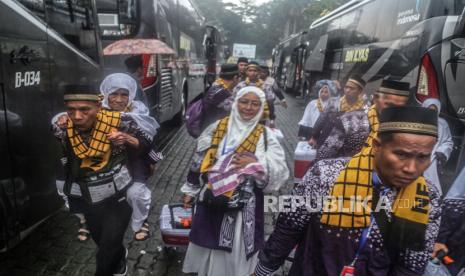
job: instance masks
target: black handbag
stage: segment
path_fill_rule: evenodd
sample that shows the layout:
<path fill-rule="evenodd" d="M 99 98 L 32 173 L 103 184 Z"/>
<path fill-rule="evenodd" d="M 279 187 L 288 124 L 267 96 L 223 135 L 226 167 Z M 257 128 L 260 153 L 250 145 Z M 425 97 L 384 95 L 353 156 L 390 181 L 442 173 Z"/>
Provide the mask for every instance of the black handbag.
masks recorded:
<path fill-rule="evenodd" d="M 198 203 L 209 207 L 221 210 L 229 211 L 233 211 L 240 210 L 246 205 L 250 198 L 254 195 L 255 181 L 253 177 L 249 176 L 236 187 L 231 197 L 223 195 L 214 196 L 214 195 L 211 189 L 205 188 L 203 193 L 200 197 Z"/>

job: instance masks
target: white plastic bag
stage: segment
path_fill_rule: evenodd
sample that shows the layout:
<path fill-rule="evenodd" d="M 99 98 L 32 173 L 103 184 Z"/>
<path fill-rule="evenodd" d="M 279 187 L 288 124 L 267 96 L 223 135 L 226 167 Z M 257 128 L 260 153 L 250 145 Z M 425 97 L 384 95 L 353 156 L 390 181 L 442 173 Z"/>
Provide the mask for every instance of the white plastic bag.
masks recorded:
<path fill-rule="evenodd" d="M 425 273 L 422 275 L 425 276 L 451 276 L 451 275 L 448 270 L 443 264 L 439 262 L 429 261 L 426 268 Z"/>

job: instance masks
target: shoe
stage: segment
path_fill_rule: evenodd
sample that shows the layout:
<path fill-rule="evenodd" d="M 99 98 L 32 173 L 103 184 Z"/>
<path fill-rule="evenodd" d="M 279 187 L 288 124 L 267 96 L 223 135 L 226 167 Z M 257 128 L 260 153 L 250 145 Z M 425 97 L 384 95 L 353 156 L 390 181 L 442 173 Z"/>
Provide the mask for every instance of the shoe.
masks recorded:
<path fill-rule="evenodd" d="M 115 276 L 125 276 L 127 273 L 128 267 L 127 269 L 126 261 L 124 261 L 124 267 L 121 267 L 121 271 L 119 271 L 118 273 L 112 274 Z"/>
<path fill-rule="evenodd" d="M 126 275 L 128 270 L 126 261 L 128 254 L 128 249 L 125 248 L 125 257 L 120 261 L 119 268 L 118 268 L 116 273 L 112 274 L 115 276 L 124 276 Z"/>

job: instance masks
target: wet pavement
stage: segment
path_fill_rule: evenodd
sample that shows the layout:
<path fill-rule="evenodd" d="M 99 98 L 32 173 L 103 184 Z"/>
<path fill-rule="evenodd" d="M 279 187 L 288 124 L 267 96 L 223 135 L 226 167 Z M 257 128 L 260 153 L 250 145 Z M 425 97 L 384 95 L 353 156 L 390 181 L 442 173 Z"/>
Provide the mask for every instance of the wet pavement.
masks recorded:
<path fill-rule="evenodd" d="M 166 158 L 158 164 L 154 174 L 149 183 L 149 187 L 152 191 L 152 205 L 149 219 L 151 236 L 148 240 L 141 242 L 134 241 L 132 231 L 128 230 L 125 239 L 125 244 L 129 247 L 128 264 L 128 275 L 152 275 L 169 276 L 184 275 L 181 270 L 184 253 L 183 248 L 165 250 L 161 238 L 158 221 L 163 204 L 181 202 L 180 188 L 183 184 L 188 170 L 189 163 L 195 148 L 195 140 L 188 135 L 184 127 L 176 130 L 170 129 L 169 138 L 163 137 L 163 152 Z M 76 237 L 78 226 L 78 219 L 63 209 L 52 216 L 16 247 L 6 253 L 0 254 L 0 275 L 13 275 L 80 276 L 93 275 L 95 268 L 95 259 L 96 247 L 92 240 L 85 242 L 79 242 Z M 293 167 L 293 154 L 297 141 L 298 122 L 302 116 L 304 108 L 303 100 L 297 100 L 287 95 L 288 109 L 276 106 L 277 118 L 276 125 L 283 132 L 285 139 L 281 142 L 286 152 L 288 165 L 292 173 Z M 265 218 L 265 231 L 268 235 L 273 229 L 276 214 L 267 214 Z M 279 193 L 288 193 L 292 186 L 292 178 Z"/>

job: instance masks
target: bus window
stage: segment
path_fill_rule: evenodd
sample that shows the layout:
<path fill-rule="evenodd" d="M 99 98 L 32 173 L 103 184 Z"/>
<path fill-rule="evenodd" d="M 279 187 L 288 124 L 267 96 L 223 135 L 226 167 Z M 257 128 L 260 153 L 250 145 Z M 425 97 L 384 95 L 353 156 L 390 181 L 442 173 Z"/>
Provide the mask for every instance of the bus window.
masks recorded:
<path fill-rule="evenodd" d="M 364 8 L 357 11 L 357 17 L 356 15 L 357 21 L 357 26 L 353 34 L 352 40 L 353 44 L 360 45 L 376 42 L 374 40 L 374 34 L 376 30 L 378 15 L 379 4 L 375 2 L 371 2 L 362 7 Z"/>
<path fill-rule="evenodd" d="M 41 19 L 45 20 L 45 15 L 44 4 L 43 0 L 19 0 L 19 2 Z"/>
<path fill-rule="evenodd" d="M 465 0 L 455 0 L 454 10 L 456 15 L 458 15 L 462 14 L 463 11 L 465 7 Z"/>
<path fill-rule="evenodd" d="M 96 28 L 96 23 L 94 22 L 95 14 L 90 0 L 71 0 L 74 2 L 73 9 L 76 19 L 76 26 L 79 33 L 79 43 L 77 47 L 86 54 L 93 59 L 98 62 L 99 58 L 97 40 L 95 32 Z"/>
<path fill-rule="evenodd" d="M 95 29 L 94 14 L 91 0 L 46 0 L 47 20 L 49 25 L 77 48 L 98 62 L 98 48 L 97 39 L 95 35 Z"/>
<path fill-rule="evenodd" d="M 136 34 L 138 23 L 137 0 L 97 0 L 97 9 L 99 12 L 98 16 L 99 20 L 101 34 L 104 38 L 111 39 L 127 38 Z"/>
<path fill-rule="evenodd" d="M 465 6 L 465 0 L 436 0 L 432 1 L 428 1 L 429 6 L 428 8 L 429 12 L 428 17 L 429 18 L 440 16 L 455 15 L 461 15 Z"/>

